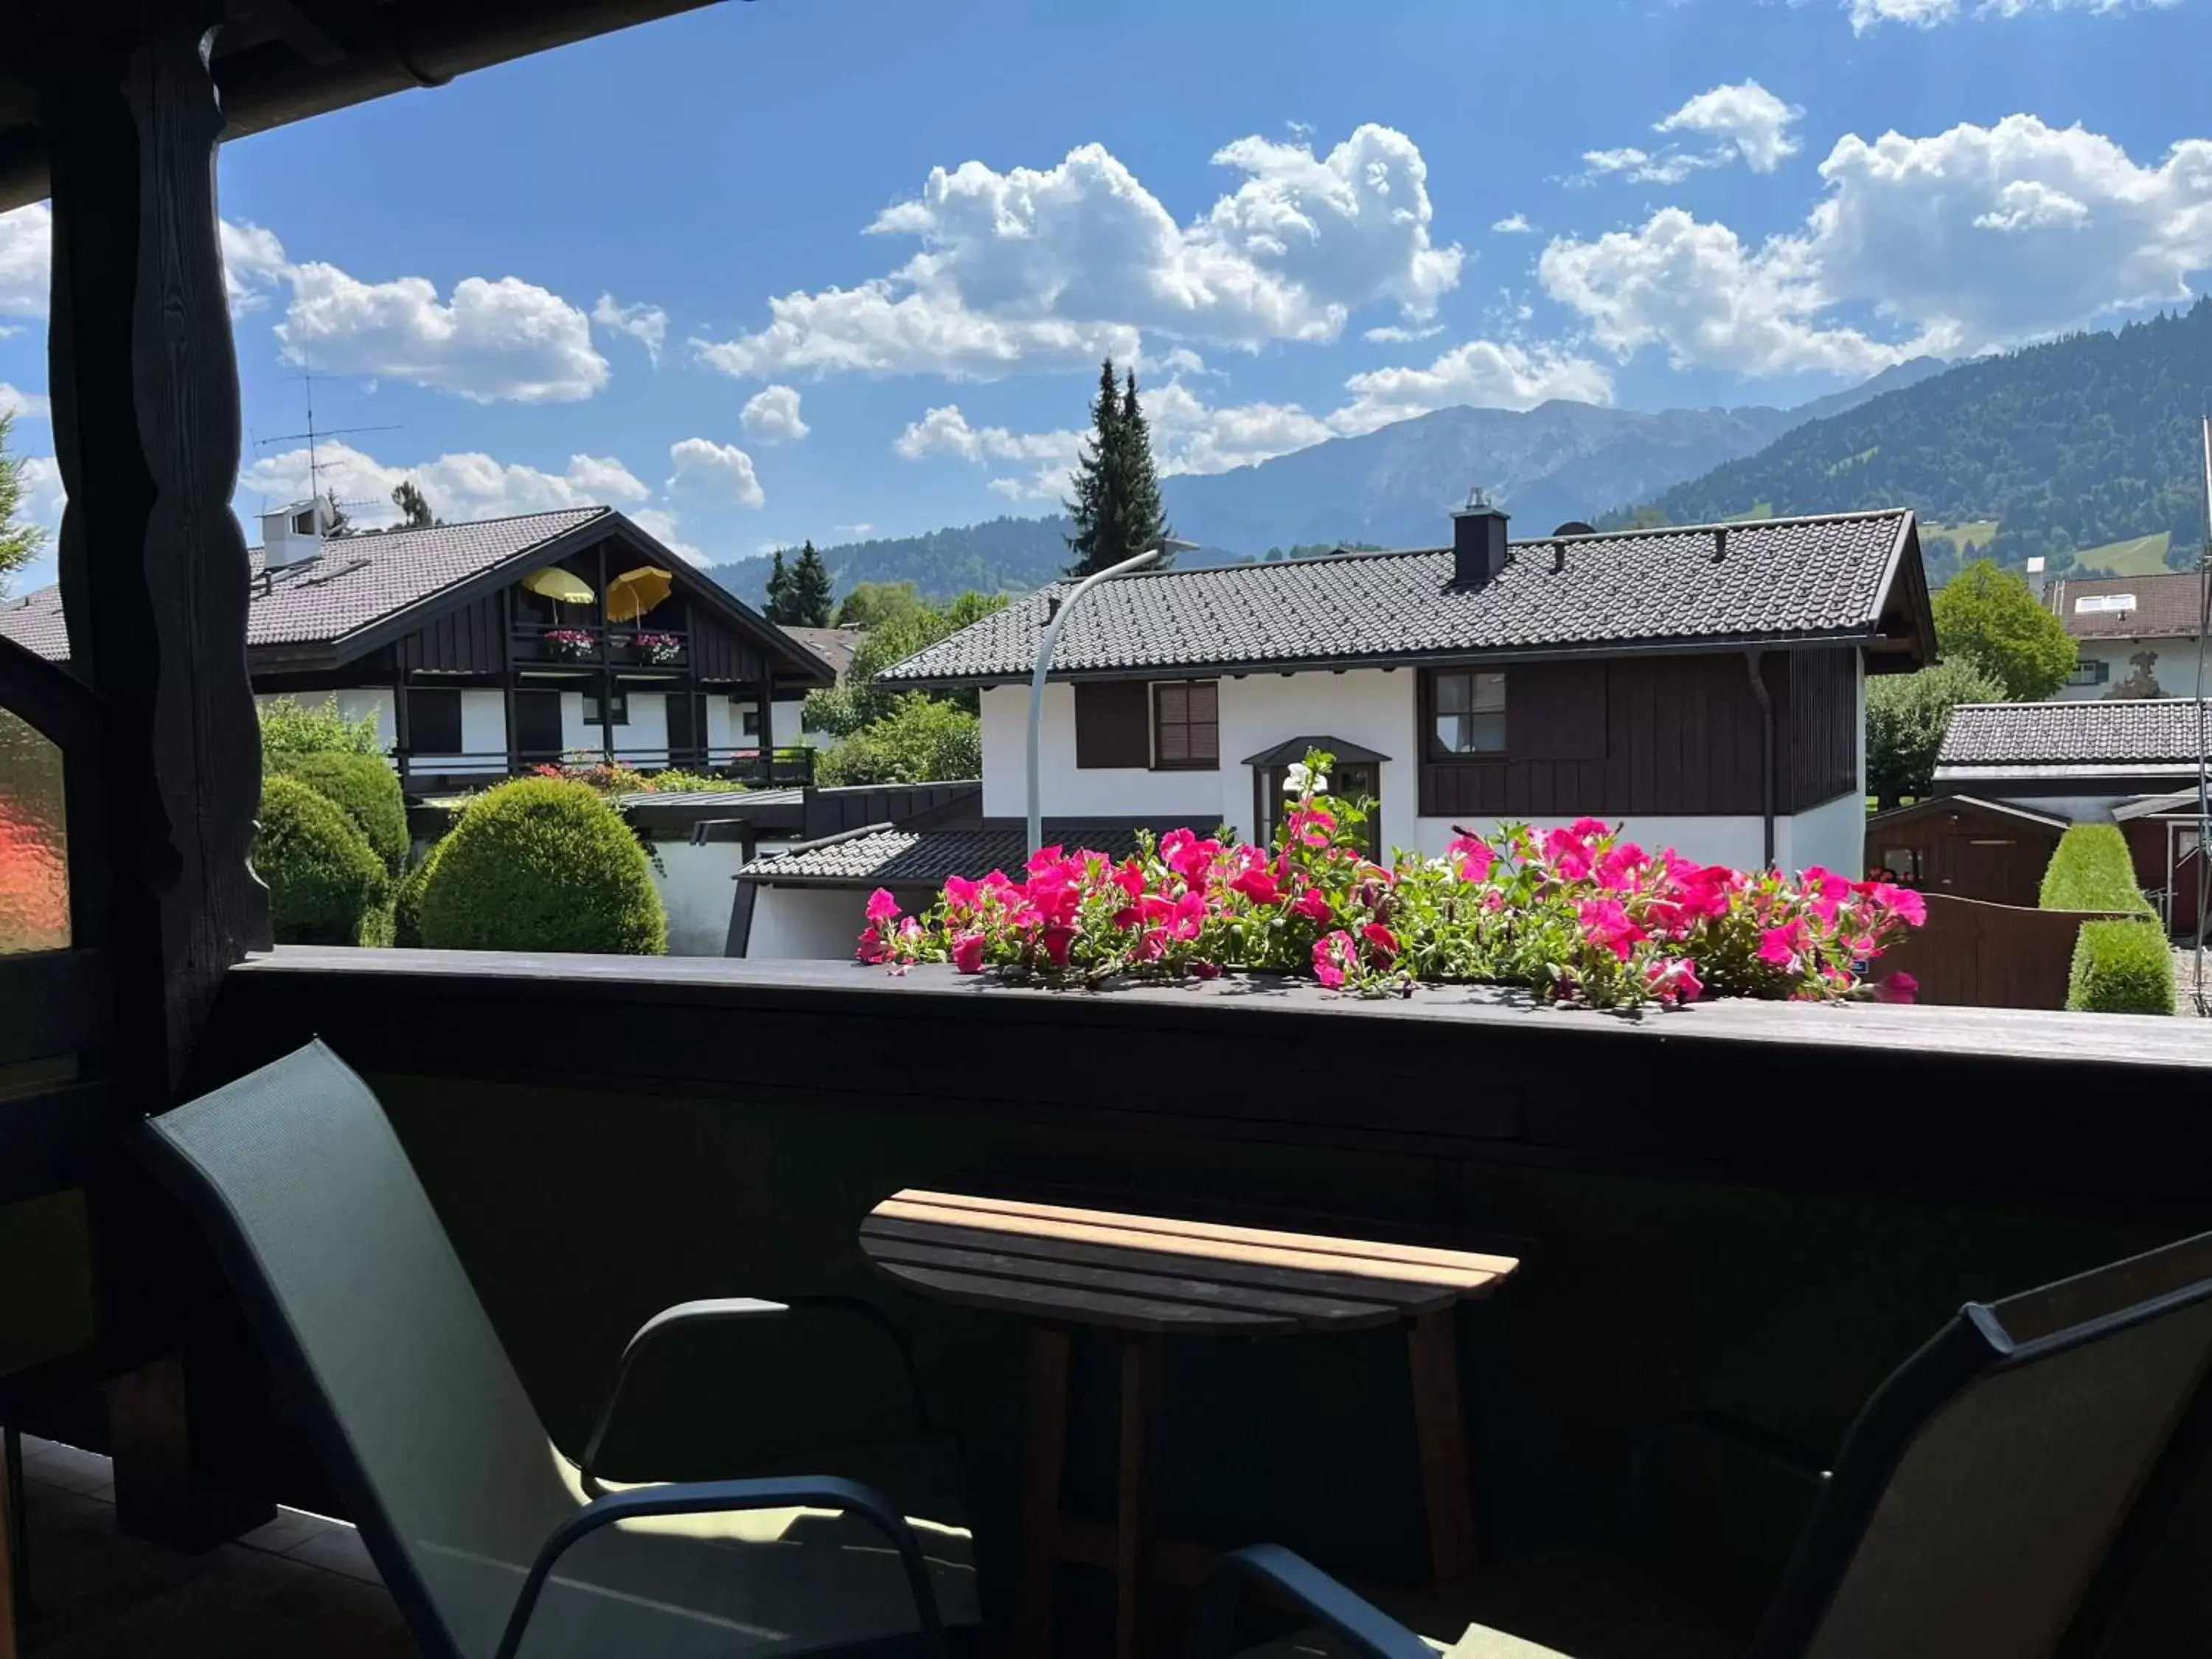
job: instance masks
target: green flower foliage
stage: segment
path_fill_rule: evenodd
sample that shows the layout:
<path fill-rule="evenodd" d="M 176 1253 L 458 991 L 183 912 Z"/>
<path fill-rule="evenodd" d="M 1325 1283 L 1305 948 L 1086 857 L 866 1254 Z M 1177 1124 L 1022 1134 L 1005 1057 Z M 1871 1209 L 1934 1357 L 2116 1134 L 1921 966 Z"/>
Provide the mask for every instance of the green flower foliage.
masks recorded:
<path fill-rule="evenodd" d="M 615 810 L 585 784 L 556 779 L 526 778 L 502 784 L 475 799 L 434 854 L 419 902 L 419 927 L 423 944 L 434 948 L 660 955 L 666 949 L 666 919 L 645 850 Z"/>
<path fill-rule="evenodd" d="M 2121 830 L 2114 824 L 2075 824 L 2064 832 L 2046 868 L 2039 896 L 2039 908 L 2055 910 L 2126 912 L 2150 917 L 2156 913 L 2138 884 L 2132 858 Z"/>
<path fill-rule="evenodd" d="M 404 802 L 397 775 L 386 760 L 375 754 L 323 750 L 291 753 L 270 758 L 270 769 L 312 787 L 343 811 L 365 836 L 392 878 L 403 873 L 410 844 Z"/>
<path fill-rule="evenodd" d="M 278 774 L 265 780 L 254 864 L 270 890 L 273 933 L 278 943 L 356 945 L 380 930 L 380 914 L 387 881 L 386 868 L 367 838 L 342 809 L 304 782 Z"/>
<path fill-rule="evenodd" d="M 2100 921 L 2084 923 L 2079 931 L 2070 972 L 2067 1009 L 2080 1012 L 2173 1015 L 2177 1010 L 2172 954 L 2160 927 L 2153 921 Z"/>

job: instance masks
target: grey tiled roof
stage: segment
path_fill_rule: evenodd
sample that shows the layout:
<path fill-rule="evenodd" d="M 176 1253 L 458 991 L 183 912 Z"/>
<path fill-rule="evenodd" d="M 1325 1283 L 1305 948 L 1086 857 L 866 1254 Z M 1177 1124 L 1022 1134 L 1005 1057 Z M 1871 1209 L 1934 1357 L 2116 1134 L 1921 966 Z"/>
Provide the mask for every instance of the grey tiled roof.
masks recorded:
<path fill-rule="evenodd" d="M 1954 710 L 1938 757 L 1938 767 L 2045 766 L 2097 764 L 2118 765 L 2193 762 L 2197 752 L 2197 704 L 2190 699 L 2166 699 L 1963 705 Z"/>
<path fill-rule="evenodd" d="M 2178 572 L 2144 576 L 2057 580 L 2049 585 L 2045 596 L 2047 606 L 2060 617 L 2069 635 L 2077 638 L 2142 638 L 2192 637 L 2197 633 L 2201 599 L 2200 577 L 2191 572 Z M 2106 599 L 2123 595 L 2134 601 L 2125 611 L 2080 611 L 2080 600 Z"/>
<path fill-rule="evenodd" d="M 1027 859 L 1026 826 L 1012 819 L 963 826 L 919 830 L 878 826 L 830 838 L 787 854 L 757 858 L 740 871 L 741 878 L 765 883 L 812 883 L 829 885 L 937 886 L 951 875 L 980 878 L 995 869 L 1018 875 Z M 1137 827 L 1127 821 L 1047 820 L 1044 826 L 1045 844 L 1103 853 L 1118 860 L 1135 854 Z M 1175 823 L 1152 826 L 1157 832 L 1176 827 Z M 1214 826 L 1191 826 L 1210 831 Z"/>
<path fill-rule="evenodd" d="M 785 625 L 783 631 L 824 661 L 841 679 L 849 667 L 859 646 L 866 636 L 866 630 L 857 627 L 812 627 L 799 625 Z"/>
<path fill-rule="evenodd" d="M 1158 669 L 1389 660 L 1594 646 L 1693 645 L 1702 640 L 1778 639 L 1872 633 L 1887 600 L 1895 557 L 1913 519 L 1908 510 L 1517 542 L 1504 570 L 1481 589 L 1455 588 L 1449 550 L 1342 555 L 1299 561 L 1133 575 L 1094 588 L 1061 633 L 1054 672 L 1110 674 Z M 889 669 L 884 678 L 919 683 L 982 682 L 1026 678 L 1055 586 L 1025 597 Z"/>
<path fill-rule="evenodd" d="M 254 582 L 248 621 L 249 647 L 333 642 L 599 517 L 612 515 L 606 507 L 587 507 L 460 524 L 332 539 L 316 560 L 276 573 L 264 586 L 259 551 L 251 556 Z M 68 647 L 58 587 L 49 587 L 0 605 L 0 632 L 49 659 L 66 659 Z"/>

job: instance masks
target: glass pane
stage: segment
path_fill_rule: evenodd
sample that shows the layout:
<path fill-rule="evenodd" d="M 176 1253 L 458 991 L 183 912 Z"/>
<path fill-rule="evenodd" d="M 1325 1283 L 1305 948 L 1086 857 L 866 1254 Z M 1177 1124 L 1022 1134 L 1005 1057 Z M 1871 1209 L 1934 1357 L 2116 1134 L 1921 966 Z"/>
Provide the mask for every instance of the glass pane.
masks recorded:
<path fill-rule="evenodd" d="M 1501 712 L 1476 714 L 1467 717 L 1468 733 L 1466 749 L 1472 752 L 1502 753 L 1506 750 L 1505 715 Z"/>
<path fill-rule="evenodd" d="M 1471 676 L 1462 673 L 1438 674 L 1436 679 L 1437 710 L 1442 715 L 1465 712 L 1469 705 Z"/>
<path fill-rule="evenodd" d="M 1453 753 L 1465 753 L 1471 746 L 1470 716 L 1463 714 L 1440 714 L 1436 720 L 1436 730 L 1438 744 L 1446 751 Z"/>
<path fill-rule="evenodd" d="M 9 709 L 0 708 L 0 954 L 66 948 L 70 945 L 66 828 L 62 757 L 58 747 Z"/>
<path fill-rule="evenodd" d="M 1502 711 L 1505 706 L 1505 675 L 1501 672 L 1486 672 L 1474 676 L 1472 706 L 1476 711 Z"/>

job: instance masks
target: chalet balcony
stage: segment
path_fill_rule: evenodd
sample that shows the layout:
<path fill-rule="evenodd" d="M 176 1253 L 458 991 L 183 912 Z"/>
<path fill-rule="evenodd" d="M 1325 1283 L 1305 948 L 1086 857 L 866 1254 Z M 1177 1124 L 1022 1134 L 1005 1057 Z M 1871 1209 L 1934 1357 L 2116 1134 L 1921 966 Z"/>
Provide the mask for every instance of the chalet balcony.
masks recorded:
<path fill-rule="evenodd" d="M 513 630 L 514 660 L 516 664 L 589 670 L 611 667 L 630 671 L 681 671 L 689 667 L 692 659 L 688 630 L 640 627 L 634 624 L 551 623 L 518 622 Z"/>
<path fill-rule="evenodd" d="M 395 749 L 391 755 L 404 792 L 416 795 L 449 793 L 482 788 L 509 777 L 527 775 L 542 767 L 586 767 L 605 763 L 649 774 L 672 769 L 702 772 L 751 788 L 805 787 L 813 783 L 817 750 L 802 745 L 763 751 L 757 746 L 659 746 L 618 740 L 609 745 L 591 744 L 502 750 L 482 750 L 434 752 Z"/>
<path fill-rule="evenodd" d="M 849 967 L 280 949 L 229 974 L 186 1091 L 211 1086 L 319 1036 L 372 1081 L 556 1443 L 582 1449 L 627 1336 L 653 1311 L 697 1297 L 854 1297 L 884 1314 L 909 1344 L 933 1423 L 960 1441 L 987 1617 L 1002 1632 L 1023 1577 L 1025 1322 L 919 1296 L 870 1264 L 859 1231 L 872 1206 L 902 1188 L 993 1192 L 1514 1257 L 1521 1271 L 1450 1320 L 1473 1534 L 1461 1577 L 1439 1585 L 1403 1344 L 1394 1331 L 1165 1341 L 1158 1391 L 1159 1652 L 1173 1651 L 1182 1589 L 1215 1548 L 1285 1542 L 1433 1631 L 1517 1564 L 1640 1549 L 1673 1607 L 1713 1644 L 1666 1651 L 1741 1652 L 1802 1512 L 1759 1467 L 1679 1470 L 1686 1510 L 1650 1535 L 1622 1504 L 1668 1427 L 1716 1413 L 1830 1459 L 1869 1394 L 1965 1301 L 1994 1299 L 2202 1230 L 2212 1036 L 2193 1022 L 1921 1009 L 1721 1004 L 1642 1021 L 1529 1008 L 1483 991 L 1428 988 L 1408 1001 L 1369 1005 L 1265 982 L 1059 994 Z M 120 1654 L 158 1628 L 179 1659 L 234 1652 L 387 1653 L 398 1623 L 358 1543 L 283 1514 L 214 1559 L 113 1554 L 101 1468 L 40 1450 L 32 1457 L 27 1653 Z M 604 1465 L 617 1479 L 741 1477 L 897 1416 L 896 1392 L 830 1333 L 711 1333 L 640 1368 L 637 1406 Z M 1052 1582 L 1056 1653 L 1106 1652 L 1114 1626 L 1115 1343 L 1096 1330 L 1075 1337 L 1063 1504 L 1076 1520 Z M 345 1510 L 216 1290 L 198 1280 L 185 1362 L 220 1402 L 224 1480 L 313 1516 Z M 2103 1655 L 2199 1652 L 2212 1626 L 2212 1480 L 2191 1439 L 2169 1528 L 2135 1565 Z M 129 1422 L 82 1383 L 98 1352 L 65 1353 L 0 1383 L 0 1418 L 31 1435 L 105 1454 Z M 45 1285 L 93 1284 L 53 1263 L 81 1236 L 48 1224 Z M 52 1310 L 51 1329 L 91 1328 L 90 1307 Z"/>

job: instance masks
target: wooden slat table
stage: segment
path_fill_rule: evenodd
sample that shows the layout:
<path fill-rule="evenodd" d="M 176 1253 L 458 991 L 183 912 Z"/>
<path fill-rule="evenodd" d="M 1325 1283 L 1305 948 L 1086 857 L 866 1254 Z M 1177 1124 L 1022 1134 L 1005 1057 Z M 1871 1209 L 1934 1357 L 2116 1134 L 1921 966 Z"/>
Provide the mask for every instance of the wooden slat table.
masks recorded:
<path fill-rule="evenodd" d="M 1477 1559 L 1452 1319 L 1458 1301 L 1486 1296 L 1519 1266 L 1513 1257 L 908 1188 L 878 1205 L 860 1227 L 860 1246 L 878 1268 L 923 1296 L 1023 1316 L 1031 1323 L 1018 1653 L 1049 1654 L 1054 1568 L 1065 1559 L 1110 1567 L 1117 1577 L 1116 1659 L 1135 1659 L 1148 1650 L 1148 1585 L 1156 1575 L 1189 1581 L 1204 1567 L 1203 1553 L 1155 1538 L 1152 1462 L 1158 1412 L 1158 1339 L 1165 1335 L 1254 1337 L 1405 1326 L 1431 1567 L 1439 1581 L 1471 1572 Z M 1072 1329 L 1084 1325 L 1111 1330 L 1120 1340 L 1121 1420 L 1116 1522 L 1106 1529 L 1060 1513 Z"/>

